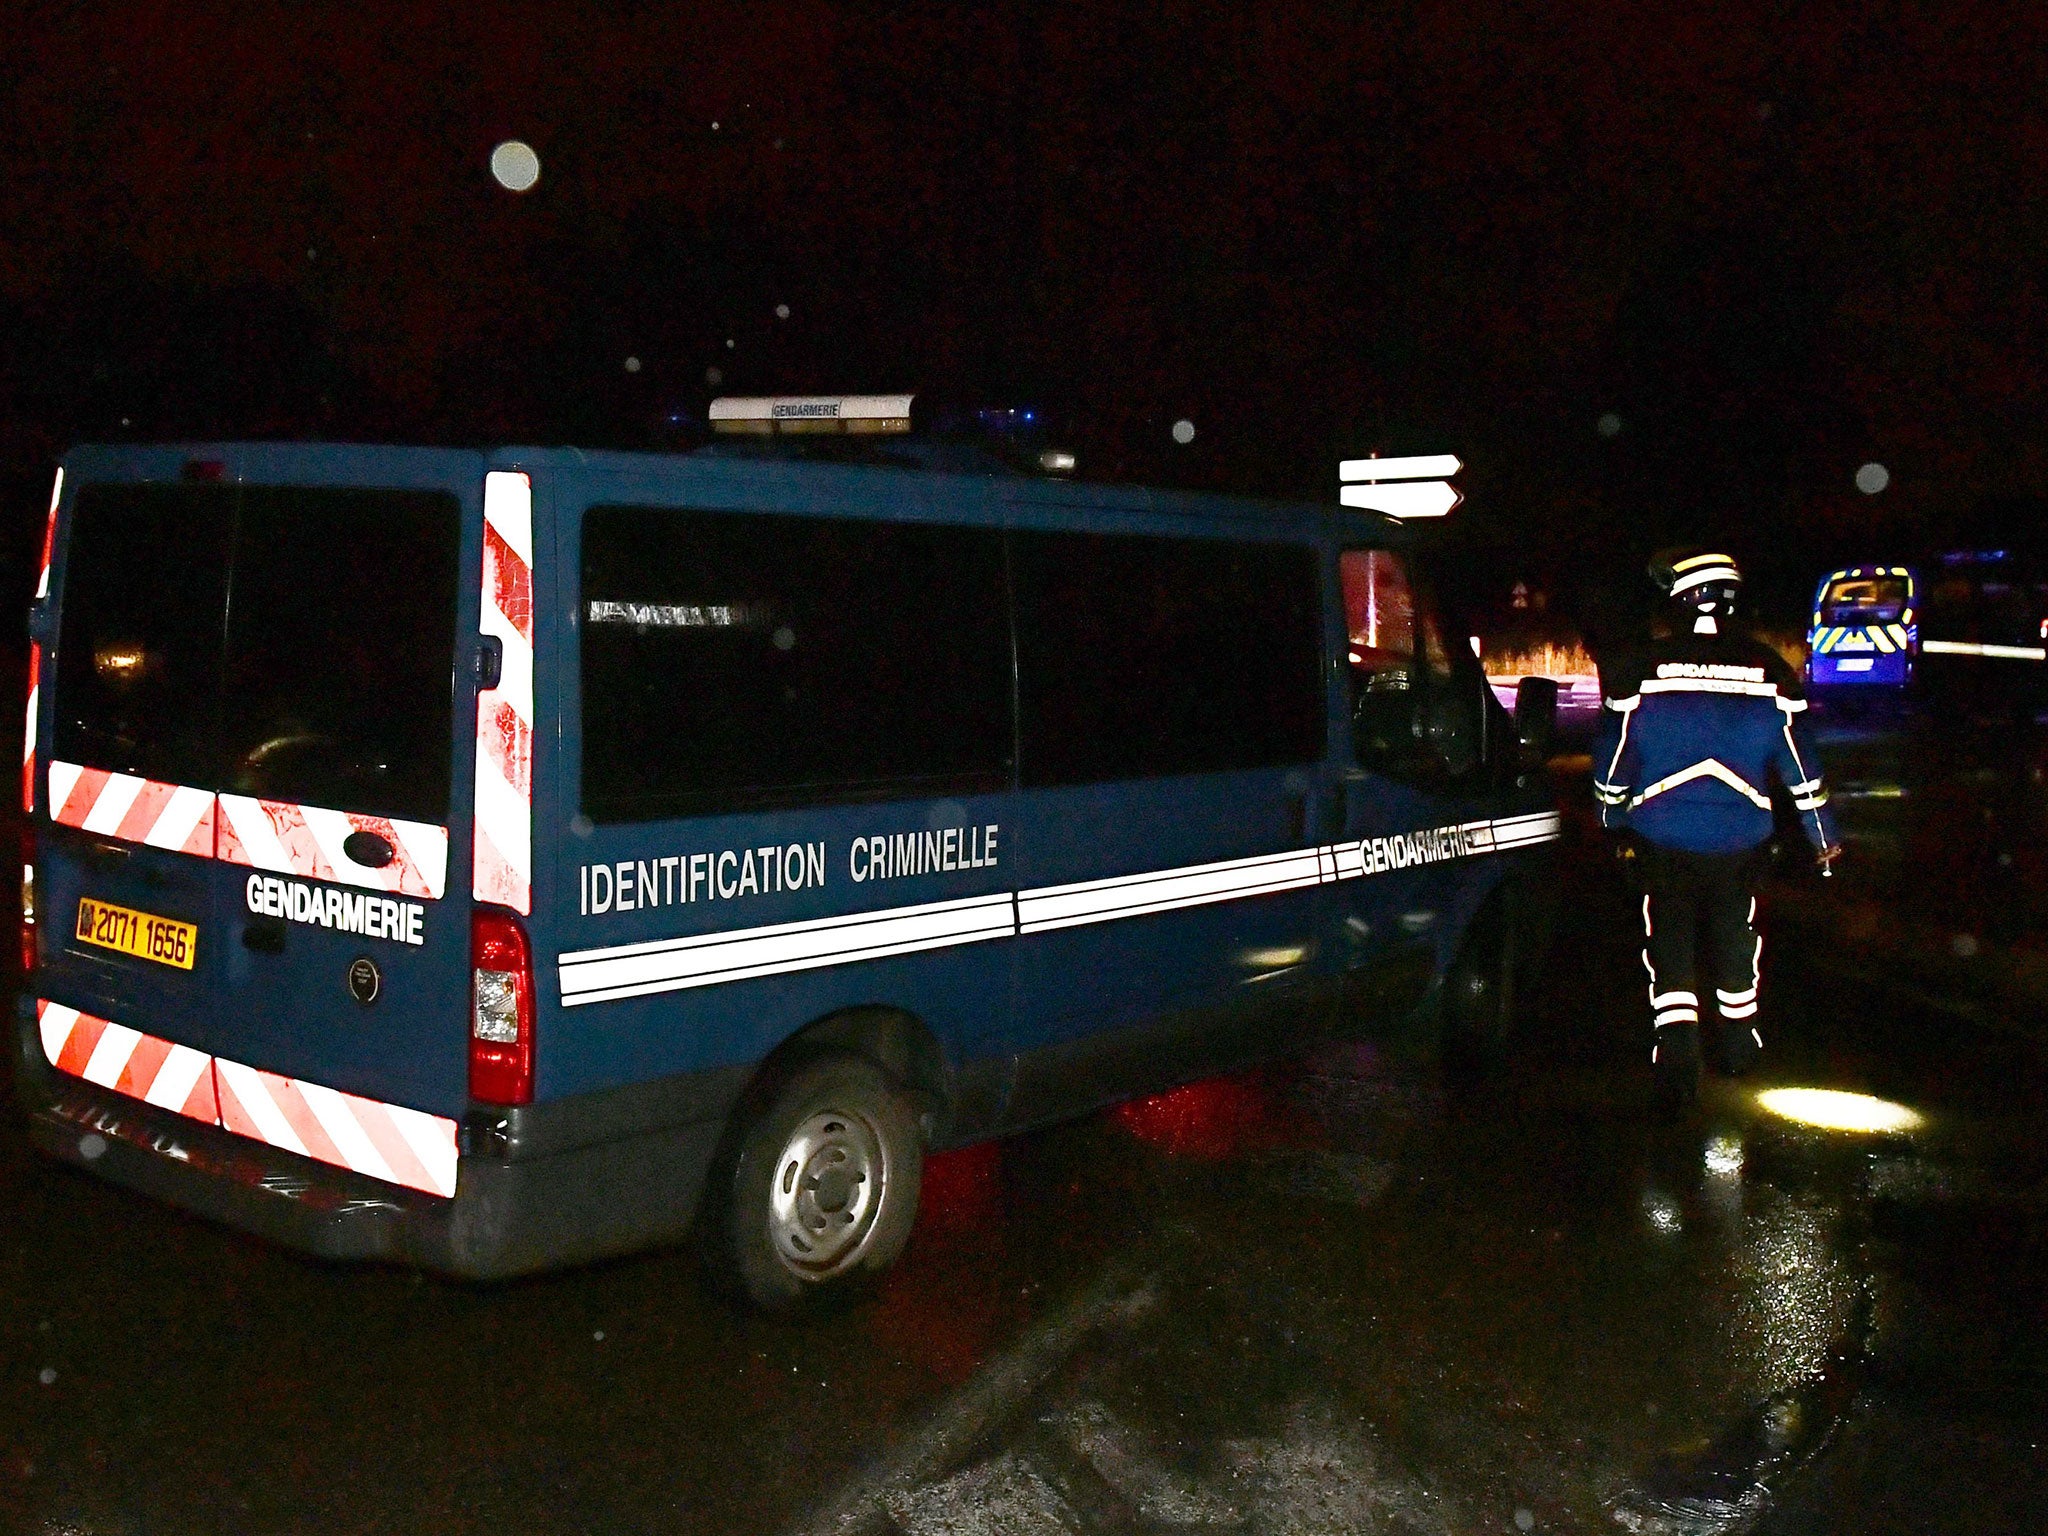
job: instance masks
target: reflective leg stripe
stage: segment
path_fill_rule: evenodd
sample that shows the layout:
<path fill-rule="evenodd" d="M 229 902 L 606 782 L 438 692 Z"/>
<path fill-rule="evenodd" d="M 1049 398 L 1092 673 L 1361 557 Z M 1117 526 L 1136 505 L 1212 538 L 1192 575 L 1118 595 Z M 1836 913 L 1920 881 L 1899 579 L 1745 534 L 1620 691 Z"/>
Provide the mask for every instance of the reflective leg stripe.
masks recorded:
<path fill-rule="evenodd" d="M 44 1054 L 55 1070 L 269 1145 L 377 1179 L 446 1198 L 455 1194 L 458 1160 L 454 1120 L 341 1092 L 213 1056 L 47 1000 L 38 1000 L 38 1020 Z"/>
<path fill-rule="evenodd" d="M 1659 994 L 1653 990 L 1650 999 L 1653 1008 L 1661 1009 L 1682 1004 L 1697 1006 L 1699 999 L 1695 992 L 1688 990 L 1680 990 Z"/>
<path fill-rule="evenodd" d="M 1752 954 L 1750 983 L 1747 988 L 1731 991 L 1717 988 L 1715 993 L 1717 1009 L 1721 1017 L 1732 1020 L 1752 1017 L 1758 1012 L 1760 992 L 1760 960 L 1763 938 L 1757 935 Z M 1751 901 L 1752 922 L 1754 911 L 1754 897 Z"/>
<path fill-rule="evenodd" d="M 503 653 L 498 686 L 478 691 L 475 748 L 475 811 L 473 829 L 473 896 L 525 914 L 531 911 L 532 750 L 534 741 L 531 484 L 522 472 L 487 473 L 484 494 L 485 521 L 480 631 L 498 639 Z"/>
<path fill-rule="evenodd" d="M 1666 1010 L 1654 1016 L 1654 1025 L 1660 1028 L 1675 1023 L 1697 1023 L 1699 1017 L 1697 1007 L 1680 1007 Z"/>

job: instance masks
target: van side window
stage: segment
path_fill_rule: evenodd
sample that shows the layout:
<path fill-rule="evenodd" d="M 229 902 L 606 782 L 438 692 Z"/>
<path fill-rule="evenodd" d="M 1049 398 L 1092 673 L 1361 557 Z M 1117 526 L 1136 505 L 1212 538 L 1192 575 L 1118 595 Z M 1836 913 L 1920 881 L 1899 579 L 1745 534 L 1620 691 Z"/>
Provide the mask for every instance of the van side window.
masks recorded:
<path fill-rule="evenodd" d="M 992 529 L 607 505 L 585 513 L 581 556 L 582 810 L 601 822 L 1005 788 L 1011 755 L 1010 662 L 1000 533 Z"/>
<path fill-rule="evenodd" d="M 1447 645 L 1438 611 L 1404 557 L 1383 549 L 1344 550 L 1338 563 L 1347 627 L 1354 752 L 1361 766 L 1411 780 L 1435 782 L 1464 777 L 1478 768 L 1482 749 L 1482 682 L 1468 676 Z"/>
<path fill-rule="evenodd" d="M 1017 623 L 1021 779 L 1029 787 L 1275 766 L 1313 761 L 1323 756 L 1326 730 L 1316 557 L 1310 548 L 1274 543 L 1035 531 L 1011 535 Z"/>

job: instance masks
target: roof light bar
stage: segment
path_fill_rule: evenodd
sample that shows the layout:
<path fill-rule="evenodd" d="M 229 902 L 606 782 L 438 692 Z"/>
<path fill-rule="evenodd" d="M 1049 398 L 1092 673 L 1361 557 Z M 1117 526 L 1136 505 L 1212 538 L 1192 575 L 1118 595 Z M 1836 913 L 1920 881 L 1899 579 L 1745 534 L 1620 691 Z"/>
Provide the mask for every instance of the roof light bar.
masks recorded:
<path fill-rule="evenodd" d="M 708 415 L 714 431 L 722 433 L 862 433 L 897 434 L 910 432 L 912 395 L 881 395 L 778 397 L 721 397 L 712 401 Z"/>

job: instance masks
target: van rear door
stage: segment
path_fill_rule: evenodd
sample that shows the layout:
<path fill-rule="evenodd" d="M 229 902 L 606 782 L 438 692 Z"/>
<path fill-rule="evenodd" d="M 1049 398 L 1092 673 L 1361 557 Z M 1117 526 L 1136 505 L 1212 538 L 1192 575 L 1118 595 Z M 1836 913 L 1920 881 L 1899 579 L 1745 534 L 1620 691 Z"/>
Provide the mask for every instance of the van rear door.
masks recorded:
<path fill-rule="evenodd" d="M 474 631 L 481 462 L 469 454 L 356 454 L 349 479 L 393 484 L 86 483 L 71 507 L 62 560 L 42 865 L 46 922 L 41 995 L 213 1056 L 222 1123 L 266 1141 L 375 1173 L 381 1126 L 336 1124 L 332 1090 L 453 1119 L 466 1105 L 467 821 L 473 700 L 456 641 Z M 81 931 L 81 902 L 191 925 L 188 960 L 119 947 L 123 918 L 94 935 Z M 417 1187 L 452 1186 L 452 1144 L 445 1164 L 425 1179 L 400 1147 L 384 1147 L 380 1164 Z M 297 450 L 306 461 L 264 466 L 332 479 L 317 450 Z"/>

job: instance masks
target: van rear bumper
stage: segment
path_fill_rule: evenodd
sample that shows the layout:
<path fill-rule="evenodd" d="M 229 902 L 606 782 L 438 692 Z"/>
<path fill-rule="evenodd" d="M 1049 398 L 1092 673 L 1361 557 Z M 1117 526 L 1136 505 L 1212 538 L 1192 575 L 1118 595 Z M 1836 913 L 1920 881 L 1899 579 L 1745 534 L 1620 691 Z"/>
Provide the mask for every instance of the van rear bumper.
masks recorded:
<path fill-rule="evenodd" d="M 718 1115 L 649 1125 L 645 1090 L 622 1102 L 609 1094 L 474 1116 L 463 1125 L 456 1194 L 449 1200 L 419 1193 L 278 1149 L 106 1090 L 47 1066 L 30 1024 L 13 1066 L 35 1146 L 53 1158 L 185 1210 L 324 1259 L 397 1263 L 473 1280 L 492 1280 L 575 1264 L 681 1239 L 688 1233 L 739 1086 L 738 1074 L 712 1073 L 663 1085 L 673 1109 L 719 1107 Z"/>

